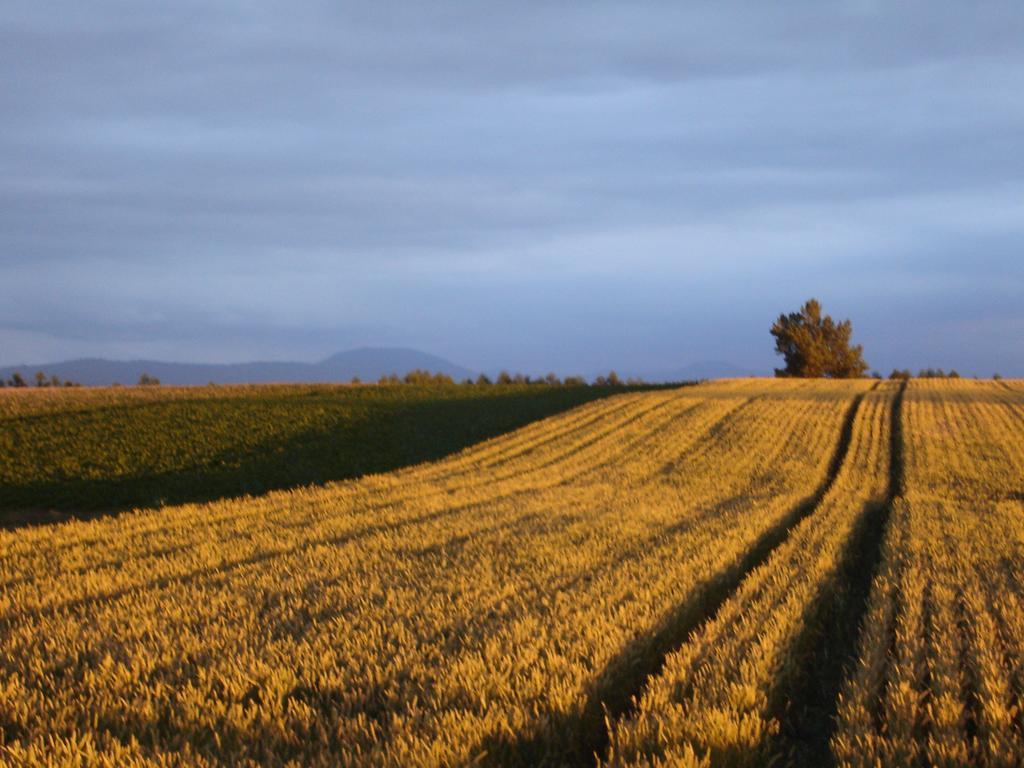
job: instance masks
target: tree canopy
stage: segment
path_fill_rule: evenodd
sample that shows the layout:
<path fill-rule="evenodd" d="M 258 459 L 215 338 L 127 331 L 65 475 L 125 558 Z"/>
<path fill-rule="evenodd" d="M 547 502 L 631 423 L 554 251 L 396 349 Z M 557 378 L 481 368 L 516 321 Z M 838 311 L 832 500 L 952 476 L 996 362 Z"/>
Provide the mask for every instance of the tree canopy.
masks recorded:
<path fill-rule="evenodd" d="M 805 303 L 798 312 L 780 315 L 770 330 L 776 341 L 776 353 L 783 356 L 786 364 L 784 368 L 774 370 L 777 377 L 808 377 L 857 378 L 863 376 L 869 367 L 863 358 L 862 345 L 851 345 L 852 325 L 849 319 L 836 323 L 830 315 L 823 316 L 820 303 L 812 298 Z"/>

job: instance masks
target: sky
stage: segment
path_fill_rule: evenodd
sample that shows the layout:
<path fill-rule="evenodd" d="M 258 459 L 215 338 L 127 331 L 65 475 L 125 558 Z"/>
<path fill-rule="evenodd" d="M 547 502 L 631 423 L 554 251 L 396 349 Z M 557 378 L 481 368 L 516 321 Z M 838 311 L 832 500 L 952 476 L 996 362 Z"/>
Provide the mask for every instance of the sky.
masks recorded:
<path fill-rule="evenodd" d="M 766 374 L 778 363 L 768 331 L 773 320 L 814 295 L 836 318 L 848 318 L 872 368 L 951 366 L 966 374 L 1024 376 L 1024 7 L 1019 3 L 893 2 L 275 2 L 6 0 L 0 6 L 0 365 L 49 362 L 82 356 L 224 362 L 264 359 L 312 360 L 358 346 L 413 346 L 475 369 L 650 372 L 718 359 Z"/>

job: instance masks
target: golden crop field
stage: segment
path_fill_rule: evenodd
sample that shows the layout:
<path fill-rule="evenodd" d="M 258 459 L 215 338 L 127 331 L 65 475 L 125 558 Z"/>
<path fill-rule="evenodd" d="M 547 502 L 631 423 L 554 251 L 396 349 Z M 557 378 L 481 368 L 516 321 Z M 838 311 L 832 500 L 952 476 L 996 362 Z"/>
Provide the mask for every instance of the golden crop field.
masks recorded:
<path fill-rule="evenodd" d="M 355 480 L 233 500 L 138 511 L 98 520 L 0 533 L 0 765 L 341 765 L 354 766 L 569 765 L 1015 765 L 1024 761 L 1024 579 L 1024 388 L 1013 382 L 734 380 L 672 390 L 632 392 L 597 400 L 433 462 Z"/>

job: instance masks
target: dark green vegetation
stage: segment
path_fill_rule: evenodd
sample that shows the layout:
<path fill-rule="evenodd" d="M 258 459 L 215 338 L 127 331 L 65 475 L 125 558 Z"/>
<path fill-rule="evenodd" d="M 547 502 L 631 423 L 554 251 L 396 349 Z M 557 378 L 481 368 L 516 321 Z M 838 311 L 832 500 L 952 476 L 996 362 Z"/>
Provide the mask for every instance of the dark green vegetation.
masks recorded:
<path fill-rule="evenodd" d="M 0 525 L 10 526 L 147 506 L 208 500 L 355 477 L 437 458 L 535 420 L 626 389 L 621 386 L 560 386 L 514 384 L 493 386 L 382 386 L 282 385 L 227 387 L 7 391 L 0 399 Z"/>

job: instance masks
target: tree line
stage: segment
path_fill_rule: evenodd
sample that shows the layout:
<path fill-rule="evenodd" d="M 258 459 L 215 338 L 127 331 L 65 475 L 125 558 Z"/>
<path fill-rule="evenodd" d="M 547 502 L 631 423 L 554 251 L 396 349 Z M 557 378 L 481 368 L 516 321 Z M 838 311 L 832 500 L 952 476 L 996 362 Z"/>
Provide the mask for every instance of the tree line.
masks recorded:
<path fill-rule="evenodd" d="M 960 374 L 954 369 L 952 369 L 947 373 L 941 368 L 925 368 L 919 370 L 916 377 L 924 379 L 942 378 L 957 379 L 961 378 Z M 914 377 L 909 369 L 895 369 L 890 373 L 889 378 L 895 380 L 908 380 Z M 994 378 L 999 379 L 999 374 L 995 374 Z M 879 374 L 875 378 L 882 378 Z"/>
<path fill-rule="evenodd" d="M 40 371 L 34 375 L 35 387 L 81 387 L 79 382 L 68 380 L 63 381 L 56 375 L 47 376 L 44 372 Z M 29 385 L 20 372 L 14 372 L 10 379 L 4 380 L 0 377 L 0 388 L 4 387 L 21 388 L 28 387 Z"/>
<path fill-rule="evenodd" d="M 513 374 L 502 370 L 493 381 L 487 374 L 480 374 L 476 379 L 466 378 L 457 383 L 464 386 L 523 385 L 540 385 L 556 387 L 601 386 L 639 386 L 647 384 L 642 378 L 630 377 L 624 380 L 613 370 L 606 375 L 598 375 L 591 383 L 581 376 L 568 376 L 562 379 L 553 372 L 541 377 L 533 377 L 519 373 Z M 416 369 L 401 377 L 394 373 L 382 376 L 378 379 L 377 384 L 382 385 L 408 384 L 415 385 L 456 385 L 454 378 L 444 373 L 432 373 L 426 370 Z M 361 384 L 359 377 L 353 377 L 351 384 Z"/>
<path fill-rule="evenodd" d="M 480 374 L 475 380 L 467 378 L 457 383 L 464 386 L 518 385 L 542 385 L 556 387 L 576 387 L 593 385 L 598 387 L 641 386 L 647 384 L 642 378 L 630 377 L 624 380 L 613 370 L 606 375 L 598 375 L 591 383 L 581 376 L 569 376 L 561 378 L 552 372 L 540 378 L 518 373 L 512 374 L 504 370 L 493 380 L 485 374 Z M 456 382 L 450 375 L 417 369 L 400 377 L 396 374 L 383 375 L 377 381 L 377 385 L 385 385 L 456 386 Z M 81 383 L 68 380 L 62 381 L 55 375 L 49 376 L 39 371 L 34 378 L 36 387 L 80 387 Z M 9 380 L 0 379 L 0 387 L 20 388 L 30 386 L 20 372 L 14 372 Z M 162 383 L 159 378 L 143 373 L 137 382 L 137 386 L 158 386 Z M 353 377 L 349 382 L 355 386 L 363 383 L 359 377 Z M 121 386 L 116 382 L 111 386 Z"/>
<path fill-rule="evenodd" d="M 775 339 L 775 352 L 784 358 L 785 366 L 774 370 L 777 377 L 828 378 L 860 378 L 866 376 L 870 365 L 864 360 L 862 346 L 852 344 L 852 324 L 849 318 L 838 323 L 829 315 L 823 314 L 820 302 L 812 297 L 796 312 L 780 315 L 771 328 L 770 333 Z M 954 369 L 947 372 L 940 368 L 922 368 L 917 374 L 917 378 L 960 378 L 960 374 Z M 894 369 L 888 378 L 906 380 L 914 377 L 909 369 Z M 871 372 L 870 377 L 881 379 L 881 373 Z M 997 372 L 993 378 L 1002 378 Z"/>
<path fill-rule="evenodd" d="M 82 387 L 81 383 L 73 380 L 62 380 L 55 374 L 49 376 L 40 370 L 34 377 L 34 386 L 39 388 L 56 387 Z M 20 372 L 14 372 L 10 378 L 6 380 L 0 378 L 0 388 L 6 387 L 17 388 L 28 388 L 29 384 Z M 160 385 L 160 380 L 143 372 L 138 382 L 138 386 L 145 386 Z M 116 381 L 112 386 L 121 386 Z"/>

